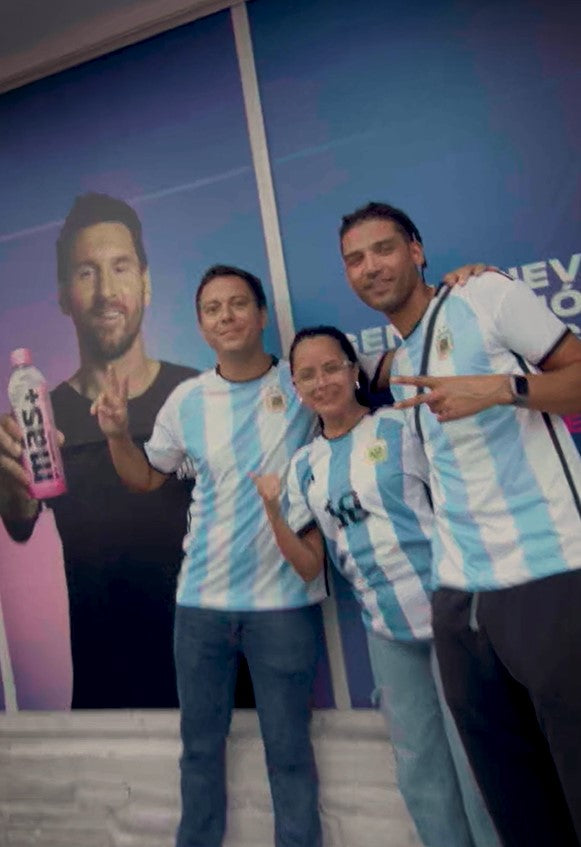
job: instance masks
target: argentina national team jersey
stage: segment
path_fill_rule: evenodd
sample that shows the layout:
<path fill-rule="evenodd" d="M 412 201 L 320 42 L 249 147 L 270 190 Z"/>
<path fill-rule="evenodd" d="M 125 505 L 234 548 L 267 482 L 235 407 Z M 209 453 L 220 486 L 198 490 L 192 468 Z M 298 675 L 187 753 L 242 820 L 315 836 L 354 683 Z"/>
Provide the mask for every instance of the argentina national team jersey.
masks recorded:
<path fill-rule="evenodd" d="M 362 607 L 363 621 L 367 628 L 388 638 L 406 641 L 431 638 L 429 590 L 431 575 L 430 537 L 433 521 L 424 481 L 428 474 L 421 448 L 405 428 L 403 413 L 388 409 L 382 409 L 364 417 L 351 431 L 335 439 L 317 438 L 293 457 L 288 481 L 289 523 L 299 533 L 316 522 L 324 537 L 329 555 L 335 566 L 352 585 Z"/>
<path fill-rule="evenodd" d="M 474 416 L 441 424 L 425 405 L 419 406 L 419 421 L 431 470 L 430 483 L 436 519 L 433 547 L 436 584 L 472 591 L 498 589 L 581 567 L 581 521 L 572 488 L 581 491 L 581 458 L 560 417 L 508 405 L 494 406 Z M 427 373 L 433 376 L 522 373 L 542 363 L 563 339 L 567 329 L 525 285 L 496 273 L 471 278 L 465 287 L 455 287 L 442 305 L 435 322 Z M 427 323 L 442 291 L 434 299 L 419 324 L 398 348 L 392 368 L 393 375 L 419 375 Z M 415 395 L 413 387 L 393 385 L 395 400 Z M 417 418 L 413 412 L 407 418 L 415 431 Z"/>
<path fill-rule="evenodd" d="M 179 605 L 239 611 L 301 607 L 321 600 L 327 595 L 323 577 L 306 584 L 282 557 L 277 547 L 260 498 L 248 473 L 278 473 L 285 484 L 289 462 L 296 450 L 312 439 L 315 418 L 298 401 L 292 384 L 288 363 L 276 361 L 262 378 L 245 382 L 230 382 L 213 370 L 185 382 L 176 388 L 159 412 L 151 438 L 144 448 L 153 467 L 165 473 L 175 472 L 187 460 L 195 474 L 196 482 L 189 511 L 188 530 L 183 545 L 184 557 L 178 583 L 177 600 Z"/>

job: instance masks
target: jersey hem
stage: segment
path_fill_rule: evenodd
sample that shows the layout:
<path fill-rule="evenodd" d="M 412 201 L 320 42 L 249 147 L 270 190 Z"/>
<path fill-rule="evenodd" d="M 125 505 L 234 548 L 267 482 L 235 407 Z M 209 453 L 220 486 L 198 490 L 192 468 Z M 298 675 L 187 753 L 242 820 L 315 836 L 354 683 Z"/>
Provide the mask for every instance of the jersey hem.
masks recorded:
<path fill-rule="evenodd" d="M 291 604 L 287 603 L 283 605 L 247 606 L 221 606 L 211 603 L 188 603 L 181 601 L 176 601 L 176 605 L 188 608 L 197 608 L 210 610 L 218 612 L 231 612 L 235 613 L 280 611 L 295 609 L 304 608 L 322 603 L 329 595 L 324 595 L 319 598 L 310 600 L 306 602 Z"/>
<path fill-rule="evenodd" d="M 576 571 L 581 569 L 581 564 L 573 566 L 532 575 L 501 584 L 491 584 L 487 583 L 477 585 L 473 584 L 463 585 L 454 584 L 448 581 L 437 582 L 432 590 L 434 592 L 440 589 L 451 589 L 468 593 L 472 593 L 496 591 L 510 588 L 531 583 L 540 579 L 544 579 Z"/>

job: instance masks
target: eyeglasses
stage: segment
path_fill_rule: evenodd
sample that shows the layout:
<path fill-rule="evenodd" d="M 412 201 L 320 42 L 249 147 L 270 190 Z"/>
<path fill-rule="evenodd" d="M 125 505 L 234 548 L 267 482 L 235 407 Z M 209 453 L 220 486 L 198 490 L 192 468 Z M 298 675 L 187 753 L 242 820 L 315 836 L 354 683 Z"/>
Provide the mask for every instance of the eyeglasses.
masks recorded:
<path fill-rule="evenodd" d="M 297 385 L 304 389 L 309 390 L 315 387 L 318 377 L 332 378 L 338 375 L 345 369 L 352 367 L 353 363 L 346 359 L 341 361 L 335 361 L 325 362 L 317 371 L 313 368 L 306 368 L 298 372 L 294 376 L 294 380 Z"/>

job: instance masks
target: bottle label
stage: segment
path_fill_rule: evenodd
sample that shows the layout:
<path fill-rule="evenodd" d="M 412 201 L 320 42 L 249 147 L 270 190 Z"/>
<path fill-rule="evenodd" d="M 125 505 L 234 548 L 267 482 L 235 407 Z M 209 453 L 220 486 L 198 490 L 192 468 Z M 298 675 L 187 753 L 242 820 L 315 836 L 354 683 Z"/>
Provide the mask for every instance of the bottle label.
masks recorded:
<path fill-rule="evenodd" d="M 24 436 L 24 447 L 23 458 L 24 464 L 31 476 L 30 494 L 35 498 L 55 496 L 66 491 L 63 467 L 56 439 L 56 433 L 52 419 L 50 399 L 46 385 L 37 386 L 28 388 L 21 399 L 17 413 Z"/>

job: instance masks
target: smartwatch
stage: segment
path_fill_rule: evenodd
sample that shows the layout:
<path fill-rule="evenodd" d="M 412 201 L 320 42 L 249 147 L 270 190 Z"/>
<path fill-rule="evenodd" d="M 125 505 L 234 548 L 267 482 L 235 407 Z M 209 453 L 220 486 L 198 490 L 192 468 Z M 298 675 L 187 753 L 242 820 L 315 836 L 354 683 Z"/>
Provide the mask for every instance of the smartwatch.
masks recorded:
<path fill-rule="evenodd" d="M 527 378 L 522 375 L 510 375 L 510 388 L 512 396 L 512 405 L 519 407 L 527 407 L 528 405 L 529 386 Z"/>

